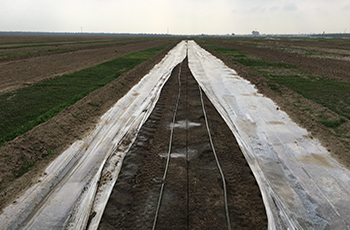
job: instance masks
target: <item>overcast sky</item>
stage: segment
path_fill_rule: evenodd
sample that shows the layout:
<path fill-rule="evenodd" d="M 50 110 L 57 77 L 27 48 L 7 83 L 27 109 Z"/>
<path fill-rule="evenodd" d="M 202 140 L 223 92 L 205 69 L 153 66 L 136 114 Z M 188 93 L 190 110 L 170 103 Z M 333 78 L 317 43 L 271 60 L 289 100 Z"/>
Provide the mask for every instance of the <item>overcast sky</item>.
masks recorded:
<path fill-rule="evenodd" d="M 170 34 L 250 34 L 252 30 L 258 30 L 261 34 L 316 33 L 342 33 L 346 30 L 350 33 L 350 0 L 345 0 L 0 0 L 0 31 L 27 31 L 62 32 L 80 32 L 82 27 L 83 32 L 130 33 L 167 33 L 168 28 Z"/>

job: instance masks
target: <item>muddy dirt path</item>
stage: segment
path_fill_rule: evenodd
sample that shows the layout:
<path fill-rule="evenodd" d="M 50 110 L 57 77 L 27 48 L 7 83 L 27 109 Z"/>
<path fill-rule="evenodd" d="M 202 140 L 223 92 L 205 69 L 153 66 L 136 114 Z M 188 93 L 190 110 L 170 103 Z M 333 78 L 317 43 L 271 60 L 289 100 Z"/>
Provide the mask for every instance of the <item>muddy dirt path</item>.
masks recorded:
<path fill-rule="evenodd" d="M 151 229 L 154 221 L 164 170 L 166 165 L 172 121 L 178 98 L 179 89 L 178 76 L 181 80 L 181 91 L 173 134 L 171 149 L 171 156 L 163 195 L 156 224 L 156 229 L 227 229 L 222 180 L 210 144 L 201 103 L 199 88 L 188 67 L 187 58 L 183 63 L 175 68 L 170 78 L 162 90 L 161 96 L 153 112 L 141 129 L 135 142 L 126 156 L 117 182 L 113 190 L 101 221 L 99 229 Z M 232 133 L 205 95 L 203 100 L 216 153 L 224 174 L 227 188 L 229 216 L 232 229 L 267 229 L 267 217 L 258 186 L 244 158 Z"/>

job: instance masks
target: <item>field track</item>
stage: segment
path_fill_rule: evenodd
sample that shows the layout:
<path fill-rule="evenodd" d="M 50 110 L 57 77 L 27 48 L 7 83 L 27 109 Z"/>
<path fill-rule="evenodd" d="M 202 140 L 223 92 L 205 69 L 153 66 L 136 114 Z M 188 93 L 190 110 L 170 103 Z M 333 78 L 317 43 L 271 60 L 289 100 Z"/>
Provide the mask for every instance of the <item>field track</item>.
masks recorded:
<path fill-rule="evenodd" d="M 141 129 L 134 144 L 125 158 L 123 166 L 106 208 L 99 229 L 267 229 L 267 220 L 259 189 L 235 139 L 225 123 L 206 97 L 201 92 L 188 67 L 186 58 L 184 62 L 174 69 L 172 75 L 162 90 L 161 96 L 153 112 Z M 202 94 L 205 110 L 203 111 L 201 100 Z M 209 138 L 207 127 L 212 134 Z M 205 124 L 208 117 L 208 128 Z"/>

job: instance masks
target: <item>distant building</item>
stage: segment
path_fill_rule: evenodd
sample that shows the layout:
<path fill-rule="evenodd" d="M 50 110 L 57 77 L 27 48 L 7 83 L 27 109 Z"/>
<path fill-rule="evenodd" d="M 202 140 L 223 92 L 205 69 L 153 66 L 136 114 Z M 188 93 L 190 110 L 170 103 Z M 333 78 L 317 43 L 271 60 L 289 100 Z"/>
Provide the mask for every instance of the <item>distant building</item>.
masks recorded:
<path fill-rule="evenodd" d="M 261 34 L 257 31 L 252 31 L 252 35 L 255 36 L 259 36 Z"/>

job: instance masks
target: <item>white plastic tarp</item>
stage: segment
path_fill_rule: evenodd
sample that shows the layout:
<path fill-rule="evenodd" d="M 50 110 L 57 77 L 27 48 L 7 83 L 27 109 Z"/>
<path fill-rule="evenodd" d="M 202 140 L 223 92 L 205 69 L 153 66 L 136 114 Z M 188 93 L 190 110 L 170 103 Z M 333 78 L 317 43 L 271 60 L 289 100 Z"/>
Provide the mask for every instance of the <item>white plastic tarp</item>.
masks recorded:
<path fill-rule="evenodd" d="M 350 172 L 333 159 L 325 148 L 315 139 L 310 138 L 310 134 L 291 120 L 286 113 L 278 109 L 276 104 L 271 100 L 258 93 L 256 88 L 247 81 L 238 76 L 236 72 L 228 67 L 221 61 L 191 41 L 188 48 L 189 66 L 194 76 L 204 91 L 226 122 L 234 134 L 257 180 L 262 193 L 269 221 L 269 229 L 350 229 Z"/>
<path fill-rule="evenodd" d="M 40 178 L 40 182 L 36 184 L 17 200 L 16 204 L 12 204 L 6 208 L 0 217 L 0 223 L 1 229 L 16 229 L 23 224 L 22 229 L 61 229 L 67 220 L 74 210 L 75 222 L 69 224 L 70 229 L 78 229 L 83 228 L 88 219 L 100 176 L 105 162 L 111 154 L 118 150 L 118 144 L 127 133 L 132 133 L 137 134 L 137 130 L 147 118 L 152 111 L 159 97 L 161 89 L 170 75 L 174 67 L 178 64 L 186 57 L 186 42 L 181 42 L 174 48 L 136 85 L 103 116 L 94 131 L 84 140 L 75 142 L 72 146 L 59 156 L 45 171 L 46 175 Z M 24 220 L 29 216 L 29 220 Z M 118 154 L 124 154 L 122 151 Z"/>

